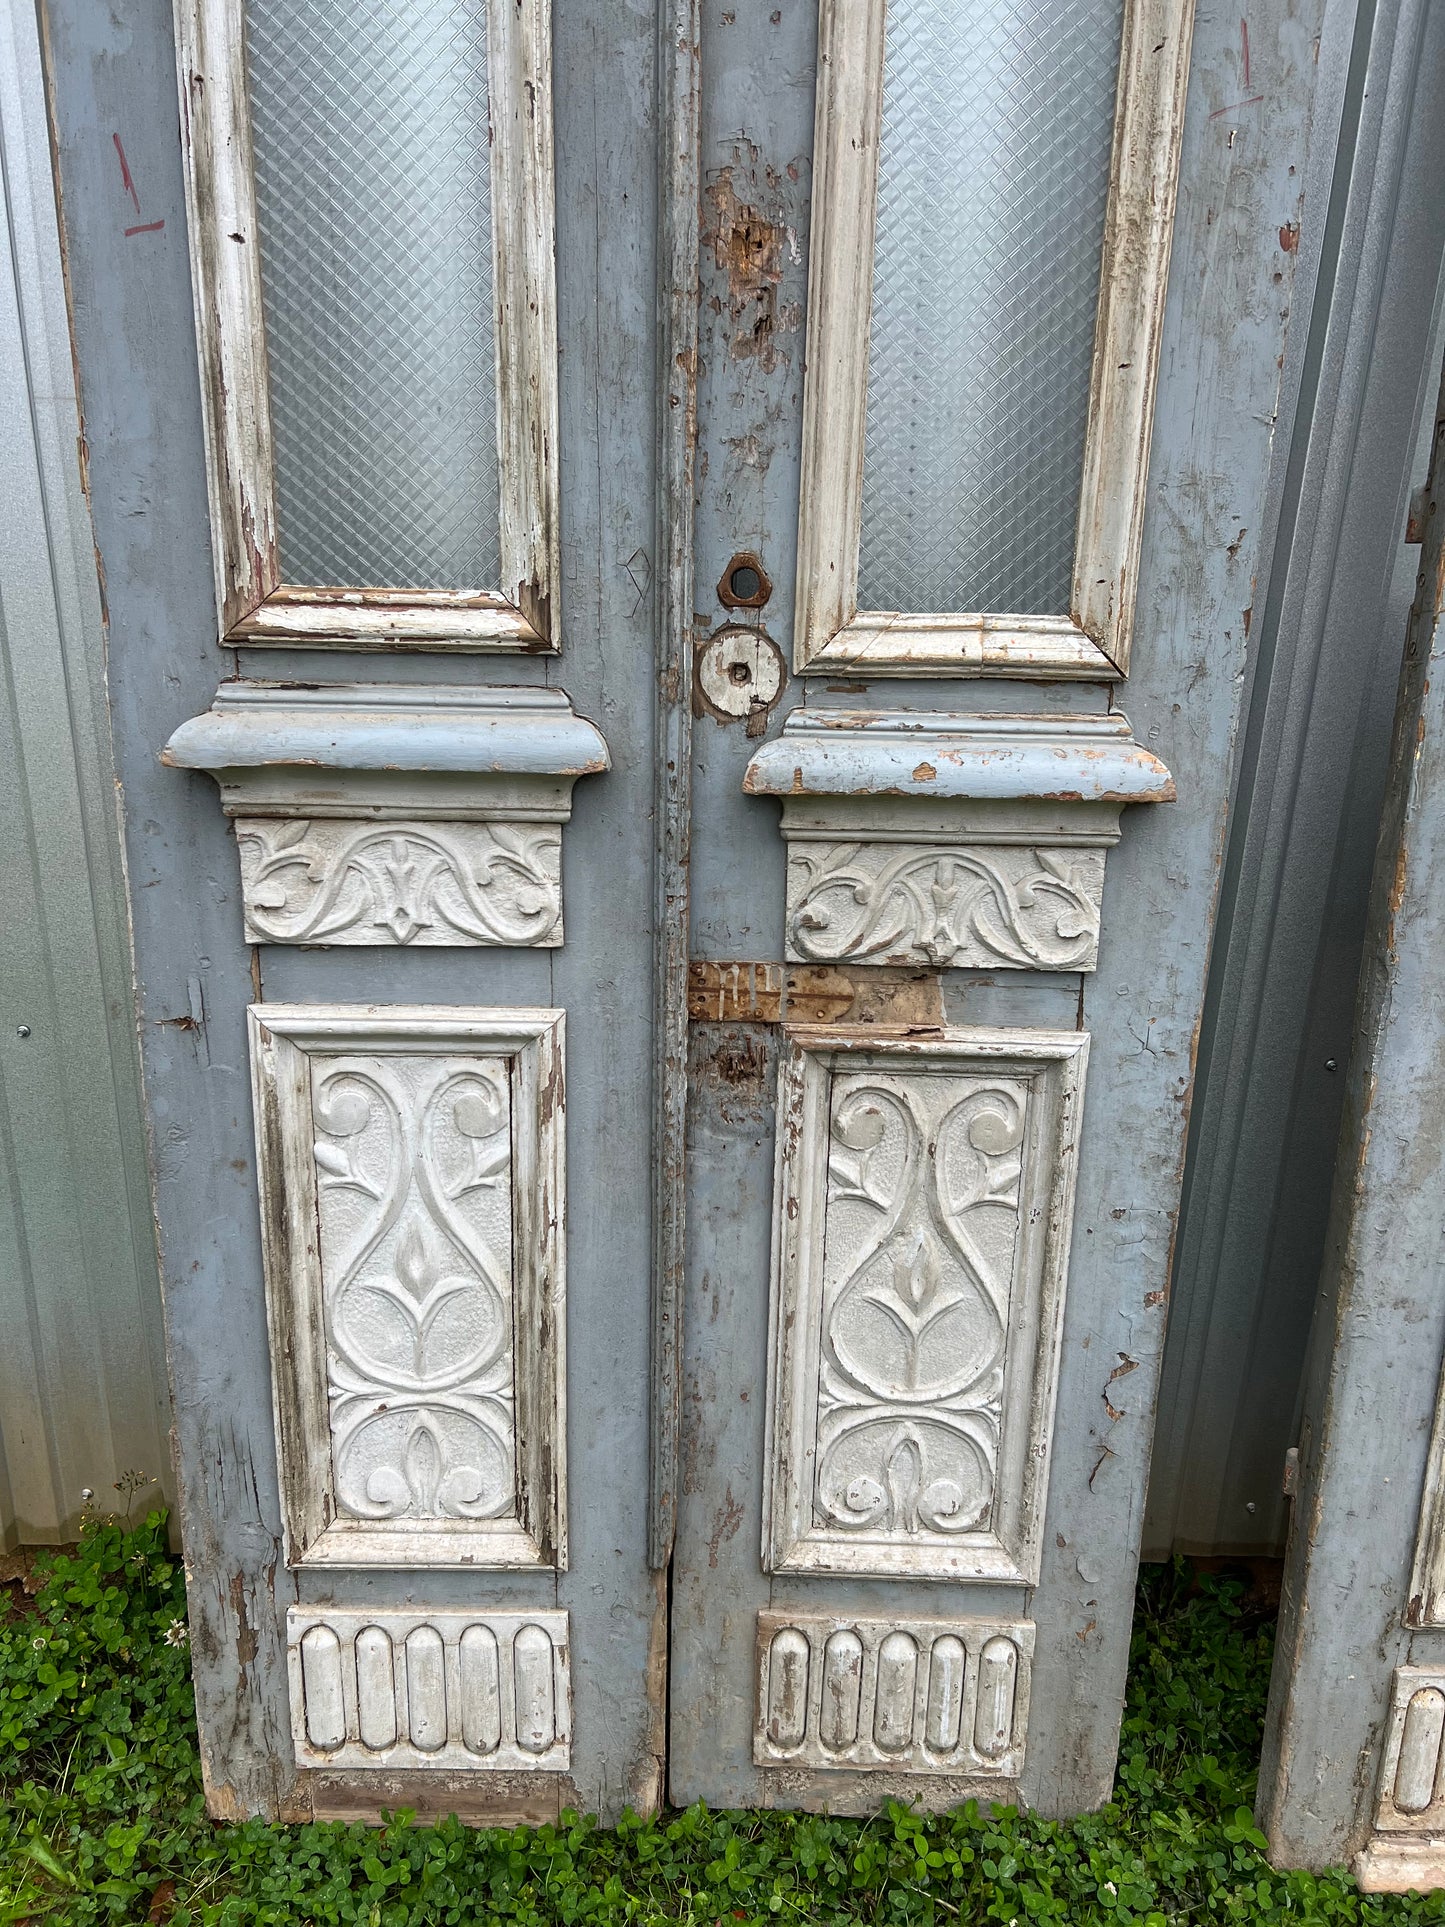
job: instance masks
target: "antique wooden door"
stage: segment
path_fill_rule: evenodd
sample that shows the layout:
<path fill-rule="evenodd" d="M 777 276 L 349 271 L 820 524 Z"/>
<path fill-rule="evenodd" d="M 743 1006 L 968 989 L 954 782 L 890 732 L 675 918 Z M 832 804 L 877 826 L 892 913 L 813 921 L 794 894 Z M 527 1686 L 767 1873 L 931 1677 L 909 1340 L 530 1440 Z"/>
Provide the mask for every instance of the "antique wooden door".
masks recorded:
<path fill-rule="evenodd" d="M 1227 15 L 1165 0 L 822 0 L 820 5 L 726 4 L 702 10 L 701 221 L 686 1291 L 682 1304 L 668 1779 L 673 1799 L 872 1810 L 885 1792 L 939 1806 L 990 1795 L 1062 1814 L 1106 1799 L 1112 1778 L 1198 1018 L 1291 294 L 1314 77 L 1314 11 L 1289 4 Z"/>
<path fill-rule="evenodd" d="M 122 19 L 79 0 L 47 0 L 47 29 L 88 476 L 103 576 L 203 1751 L 214 1812 L 375 1816 L 385 1806 L 495 1820 L 701 1799 L 869 1808 L 888 1791 L 938 1804 L 985 1792 L 1064 1812 L 1104 1798 L 1113 1761 L 1189 1089 L 1299 226 L 1315 15 L 1285 0 L 1246 22 L 1190 19 L 1188 0 L 1052 0 L 1047 8 L 884 0 L 406 0 L 138 0 Z"/>

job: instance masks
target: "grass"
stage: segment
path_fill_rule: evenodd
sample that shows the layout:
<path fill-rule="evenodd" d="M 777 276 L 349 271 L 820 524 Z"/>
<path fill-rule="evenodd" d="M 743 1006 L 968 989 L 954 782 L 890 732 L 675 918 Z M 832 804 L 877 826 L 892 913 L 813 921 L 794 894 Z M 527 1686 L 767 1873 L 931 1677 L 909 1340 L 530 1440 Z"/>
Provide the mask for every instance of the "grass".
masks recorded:
<path fill-rule="evenodd" d="M 167 1552 L 163 1514 L 134 1529 L 97 1521 L 74 1554 L 56 1557 L 35 1600 L 0 1608 L 0 1922 L 65 1927 L 120 1921 L 158 1927 L 442 1927 L 442 1923 L 697 1923 L 928 1923 L 928 1927 L 1045 1922 L 1173 1927 L 1180 1922 L 1398 1923 L 1445 1920 L 1445 1898 L 1361 1896 L 1347 1875 L 1274 1874 L 1250 1815 L 1273 1632 L 1236 1583 L 1193 1573 L 1183 1563 L 1146 1569 L 1139 1592 L 1116 1796 L 1105 1811 L 1058 1825 L 1005 1809 L 928 1818 L 896 1805 L 868 1821 L 696 1808 L 607 1830 L 570 1815 L 556 1827 L 470 1832 L 454 1821 L 423 1829 L 400 1816 L 382 1829 L 332 1824 L 213 1826 L 203 1813 L 180 1572 Z"/>

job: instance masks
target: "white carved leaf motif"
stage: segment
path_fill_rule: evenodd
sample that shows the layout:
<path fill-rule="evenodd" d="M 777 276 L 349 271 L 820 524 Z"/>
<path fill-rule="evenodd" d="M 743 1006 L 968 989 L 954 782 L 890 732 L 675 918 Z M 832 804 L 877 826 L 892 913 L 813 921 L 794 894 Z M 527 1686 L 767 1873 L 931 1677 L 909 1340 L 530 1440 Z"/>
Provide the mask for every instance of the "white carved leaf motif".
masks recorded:
<path fill-rule="evenodd" d="M 831 1105 L 813 1511 L 816 1528 L 907 1542 L 988 1530 L 993 1522 L 1010 1295 L 1020 1212 L 1021 1156 L 1028 1094 L 1019 1081 L 869 1074 L 834 1078 Z"/>
<path fill-rule="evenodd" d="M 254 941 L 316 944 L 537 946 L 560 942 L 560 826 L 446 821 L 388 823 L 250 818 L 237 823 L 248 931 Z"/>
<path fill-rule="evenodd" d="M 847 960 L 914 961 L 959 967 L 1003 964 L 1013 968 L 1092 969 L 1097 952 L 1104 851 L 1091 849 L 911 845 L 856 843 L 792 846 L 788 871 L 789 955 L 798 960 L 820 962 Z"/>
<path fill-rule="evenodd" d="M 513 1517 L 516 1509 L 510 1102 L 506 1060 L 391 1056 L 313 1059 L 312 1084 L 331 1437 L 338 1506 L 344 1516 L 374 1520 L 477 1520 Z"/>

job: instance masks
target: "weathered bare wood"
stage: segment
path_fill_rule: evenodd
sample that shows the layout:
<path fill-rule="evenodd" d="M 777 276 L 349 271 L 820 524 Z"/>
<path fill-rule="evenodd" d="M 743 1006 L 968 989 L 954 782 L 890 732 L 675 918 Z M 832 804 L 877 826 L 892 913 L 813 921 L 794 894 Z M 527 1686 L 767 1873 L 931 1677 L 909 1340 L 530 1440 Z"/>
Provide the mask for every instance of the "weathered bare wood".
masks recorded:
<path fill-rule="evenodd" d="M 798 670 L 817 658 L 856 615 L 868 352 L 886 20 L 886 0 L 819 0 L 805 387 L 803 393 L 803 463 L 798 515 L 794 667 Z M 961 642 L 954 658 L 968 655 L 968 643 Z"/>
<path fill-rule="evenodd" d="M 1271 448 L 1315 74 L 1317 9 L 1282 0 L 1249 22 L 1253 88 L 1241 89 L 1238 19 L 1200 18 L 1182 152 L 1180 218 L 1166 308 L 1128 712 L 1139 742 L 1169 767 L 1180 801 L 1128 814 L 1107 862 L 1096 973 L 948 970 L 916 973 L 940 1021 L 1089 1032 L 1091 1094 L 1078 1149 L 1078 1183 L 1038 1584 L 1024 1593 L 1036 1633 L 1022 1801 L 1045 1813 L 1075 1812 L 1107 1798 L 1112 1779 L 1191 1070 Z M 761 1498 L 744 1469 L 765 1461 L 769 1442 L 756 1397 L 768 1354 L 757 1282 L 769 1265 L 779 1016 L 793 1009 L 786 949 L 785 846 L 742 790 L 754 747 L 738 728 L 707 719 L 696 735 L 693 912 L 696 987 L 690 1134 L 692 1187 L 671 1709 L 673 1797 L 869 1811 L 890 1794 L 945 1806 L 958 1797 L 947 1776 L 866 1768 L 758 1768 L 754 1754 L 757 1613 L 870 1618 L 1018 1616 L 1020 1589 L 1002 1582 L 758 1571 Z M 704 207 L 711 247 L 704 254 L 698 582 L 716 579 L 733 551 L 757 550 L 775 584 L 790 582 L 789 556 L 757 533 L 787 529 L 800 489 L 794 433 L 802 374 L 802 264 L 813 96 L 809 9 L 750 27 L 704 24 Z M 967 706 L 984 712 L 1105 709 L 1107 690 L 1056 684 L 1045 701 L 987 677 L 970 681 Z M 810 676 L 805 707 L 820 736 L 848 731 L 848 681 Z M 919 727 L 962 704 L 936 668 L 909 690 Z M 867 1022 L 846 993 L 869 966 L 833 967 L 834 1021 Z M 768 631 L 788 631 L 795 618 L 784 590 L 762 612 Z M 785 736 L 773 735 L 782 793 L 791 787 Z M 1254 91 L 1268 98 L 1269 113 L 1238 105 Z M 917 758 L 892 785 L 907 790 Z M 796 682 L 777 707 L 799 704 Z"/>
<path fill-rule="evenodd" d="M 280 586 L 228 627 L 227 640 L 242 646 L 340 646 L 387 651 L 409 649 L 472 651 L 524 649 L 529 653 L 546 653 L 546 639 L 509 599 L 499 594 L 376 590 L 319 590 Z"/>
<path fill-rule="evenodd" d="M 1071 617 L 1121 675 L 1127 674 L 1138 584 L 1159 359 L 1164 323 L 1195 0 L 1141 0 L 1124 8 L 1124 25 L 1075 564 Z"/>
<path fill-rule="evenodd" d="M 618 760 L 567 833 L 568 942 L 557 951 L 245 947 L 229 829 L 210 782 L 158 762 L 167 735 L 209 706 L 225 661 L 216 655 L 202 434 L 195 385 L 177 377 L 194 354 L 167 0 L 136 0 L 123 21 L 74 0 L 55 0 L 53 82 L 97 537 L 106 577 L 117 759 L 124 792 L 189 1577 L 191 1641 L 209 1799 L 218 1815 L 376 1814 L 387 1803 L 463 1812 L 470 1821 L 552 1818 L 564 1803 L 612 1817 L 659 1801 L 665 1680 L 665 1585 L 647 1568 L 648 1211 L 649 1117 L 652 1017 L 653 618 L 639 594 L 657 529 L 653 486 L 656 19 L 621 0 L 562 0 L 556 8 L 558 254 L 569 337 L 559 380 L 559 423 L 568 494 L 569 693 L 614 736 Z M 520 1006 L 566 1010 L 569 1024 L 568 1149 L 575 1190 L 567 1291 L 574 1335 L 586 1334 L 583 1366 L 571 1372 L 569 1569 L 492 1572 L 285 1567 L 243 1025 L 257 994 L 266 1002 Z M 284 1620 L 293 1604 L 312 1610 L 567 1613 L 574 1697 L 570 1771 L 460 1774 L 371 1770 L 364 1776 L 294 1766 Z M 270 649 L 269 672 L 293 683 L 363 680 L 376 660 L 325 658 L 307 644 Z M 146 214 L 162 238 L 126 238 L 116 222 L 115 127 L 120 130 Z M 446 667 L 411 658 L 390 668 L 412 699 Z M 549 664 L 481 669 L 480 697 L 490 681 L 538 680 Z M 439 733 L 435 713 L 412 733 L 419 759 Z M 320 767 L 299 773 L 314 797 L 331 779 Z"/>
<path fill-rule="evenodd" d="M 192 269 L 220 637 L 255 609 L 280 583 L 258 224 L 243 44 L 243 0 L 177 0 L 175 15 L 182 137 L 186 161 L 186 223 L 192 249 Z"/>
<path fill-rule="evenodd" d="M 488 19 L 493 198 L 502 590 L 540 640 L 556 649 L 560 640 L 559 428 L 558 423 L 552 100 L 551 0 L 490 0 Z"/>
<path fill-rule="evenodd" d="M 660 276 L 657 386 L 658 500 L 655 679 L 654 1001 L 652 1247 L 649 1560 L 656 1570 L 669 1564 L 675 1529 L 680 1380 L 680 1323 L 685 1262 L 689 879 L 692 729 L 693 514 L 696 435 L 698 259 L 699 0 L 659 0 L 657 20 L 659 96 L 658 271 Z"/>

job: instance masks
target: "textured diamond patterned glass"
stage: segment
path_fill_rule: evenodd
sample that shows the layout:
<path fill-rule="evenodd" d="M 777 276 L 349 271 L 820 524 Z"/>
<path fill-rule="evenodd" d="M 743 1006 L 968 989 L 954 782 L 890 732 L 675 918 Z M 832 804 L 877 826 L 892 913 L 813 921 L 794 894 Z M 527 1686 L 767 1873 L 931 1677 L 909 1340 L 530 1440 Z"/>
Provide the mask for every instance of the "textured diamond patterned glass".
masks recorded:
<path fill-rule="evenodd" d="M 485 5 L 482 0 L 246 0 L 246 27 L 283 580 L 297 585 L 453 589 L 496 588 L 500 581 Z"/>
<path fill-rule="evenodd" d="M 859 603 L 866 610 L 1066 615 L 1069 606 L 1122 24 L 1122 0 L 888 0 L 863 489 Z"/>

